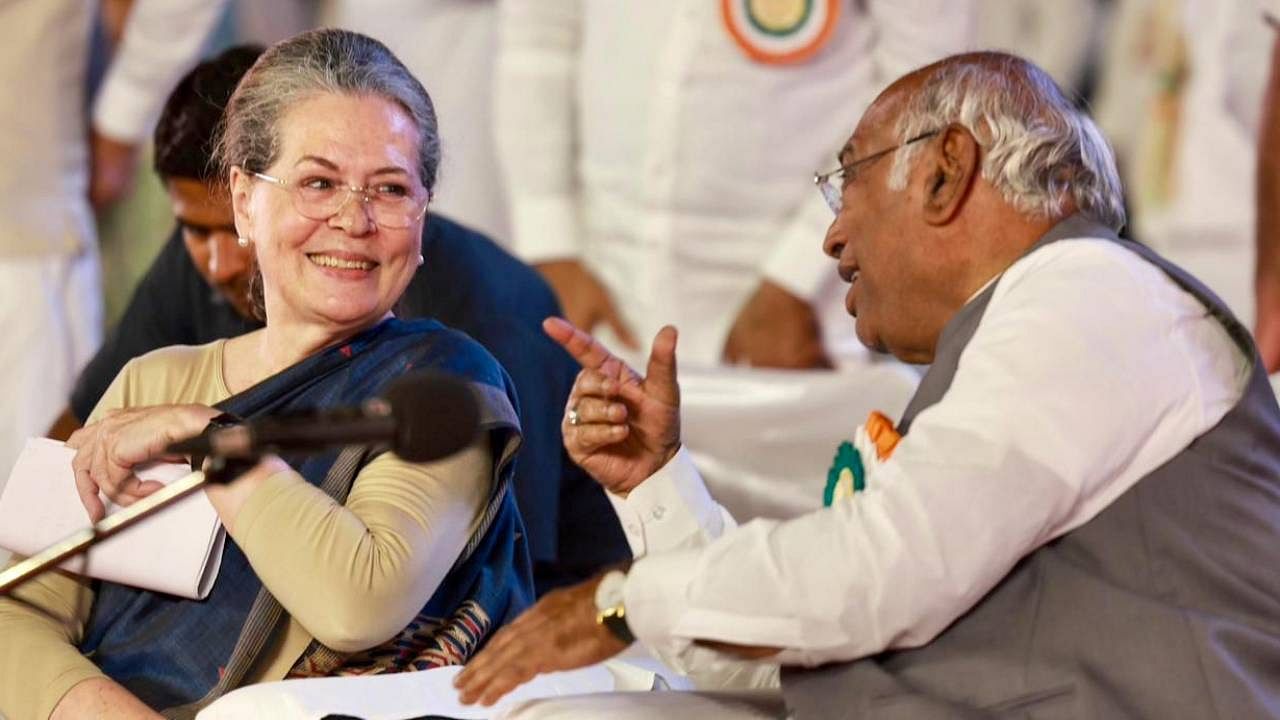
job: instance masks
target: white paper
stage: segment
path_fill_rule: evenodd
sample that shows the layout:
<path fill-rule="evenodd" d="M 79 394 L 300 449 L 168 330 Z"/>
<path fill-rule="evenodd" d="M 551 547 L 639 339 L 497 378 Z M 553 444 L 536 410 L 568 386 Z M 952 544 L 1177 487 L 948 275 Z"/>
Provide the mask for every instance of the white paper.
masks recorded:
<path fill-rule="evenodd" d="M 244 720 L 269 717 L 278 720 L 316 720 L 330 714 L 347 714 L 369 720 L 395 720 L 424 715 L 436 715 L 461 719 L 498 717 L 505 709 L 523 701 L 541 698 L 618 691 L 642 691 L 666 685 L 653 672 L 625 663 L 613 661 L 572 671 L 541 675 L 514 690 L 492 707 L 461 705 L 452 683 L 462 667 L 451 666 L 422 671 L 363 677 L 339 677 L 273 682 L 244 687 L 227 694 L 197 715 L 197 720 Z"/>
<path fill-rule="evenodd" d="M 225 535 L 216 513 L 203 492 L 197 491 L 97 544 L 81 555 L 68 559 L 60 567 L 73 573 L 193 599 L 203 599 L 211 589 L 219 568 Z M 54 440 L 35 438 L 28 440 L 11 473 L 0 499 L 0 546 L 19 555 L 31 556 L 92 523 L 76 491 L 71 464 L 75 451 Z M 167 484 L 192 473 L 186 464 L 157 463 L 135 469 L 139 478 Z M 115 504 L 107 503 L 108 515 L 119 509 Z"/>

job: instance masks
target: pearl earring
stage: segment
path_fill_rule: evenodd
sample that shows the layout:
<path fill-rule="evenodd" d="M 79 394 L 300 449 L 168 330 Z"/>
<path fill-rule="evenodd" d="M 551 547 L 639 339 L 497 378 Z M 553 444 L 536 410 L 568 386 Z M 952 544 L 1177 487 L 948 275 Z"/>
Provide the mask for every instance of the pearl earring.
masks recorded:
<path fill-rule="evenodd" d="M 424 255 L 420 254 L 417 257 L 417 262 L 418 266 L 420 266 L 424 265 L 425 261 Z"/>
<path fill-rule="evenodd" d="M 237 244 L 242 248 L 248 248 L 251 242 L 250 238 L 246 236 L 239 236 L 237 239 Z"/>

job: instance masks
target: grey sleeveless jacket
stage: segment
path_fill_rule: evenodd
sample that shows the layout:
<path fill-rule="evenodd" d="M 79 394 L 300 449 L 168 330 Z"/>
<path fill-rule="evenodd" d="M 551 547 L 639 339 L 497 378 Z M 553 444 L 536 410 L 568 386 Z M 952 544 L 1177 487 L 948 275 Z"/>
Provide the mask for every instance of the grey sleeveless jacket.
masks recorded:
<path fill-rule="evenodd" d="M 1059 223 L 1030 250 L 1073 238 L 1103 238 L 1115 241 L 1161 269 L 1181 287 L 1200 300 L 1254 363 L 1244 395 L 1219 423 L 1162 466 L 1147 475 L 1092 520 L 1029 554 L 986 596 L 926 646 L 808 670 L 784 669 L 782 685 L 789 709 L 796 719 L 1067 718 L 1280 718 L 1280 412 L 1249 335 L 1218 298 L 1195 279 L 1142 246 L 1121 239 L 1078 215 Z M 995 288 L 995 283 L 959 311 L 942 332 L 935 360 L 905 412 L 899 430 L 907 433 L 916 414 L 944 398 L 966 344 L 975 332 Z"/>

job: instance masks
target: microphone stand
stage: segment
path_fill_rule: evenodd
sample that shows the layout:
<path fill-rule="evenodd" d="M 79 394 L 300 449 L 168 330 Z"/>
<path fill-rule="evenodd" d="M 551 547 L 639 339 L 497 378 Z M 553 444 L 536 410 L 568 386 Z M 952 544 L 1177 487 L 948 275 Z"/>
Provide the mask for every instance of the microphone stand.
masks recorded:
<path fill-rule="evenodd" d="M 93 545 L 104 540 L 196 491 L 208 483 L 223 484 L 246 472 L 257 462 L 257 458 L 227 458 L 220 455 L 209 456 L 203 474 L 195 472 L 169 484 L 126 508 L 104 518 L 88 528 L 78 531 L 40 552 L 16 564 L 0 573 L 0 597 L 8 595 L 16 588 L 35 576 L 86 550 Z"/>

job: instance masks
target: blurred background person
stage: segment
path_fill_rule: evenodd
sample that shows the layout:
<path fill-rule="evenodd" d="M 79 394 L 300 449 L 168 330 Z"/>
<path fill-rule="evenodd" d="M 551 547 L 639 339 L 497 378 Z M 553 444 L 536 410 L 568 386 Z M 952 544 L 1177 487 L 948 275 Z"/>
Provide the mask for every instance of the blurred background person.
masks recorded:
<path fill-rule="evenodd" d="M 0 175 L 0 363 L 6 370 L 0 384 L 5 410 L 0 415 L 0 486 L 4 483 L 24 439 L 42 433 L 53 420 L 79 369 L 97 347 L 102 333 L 101 281 L 91 203 L 102 206 L 117 198 L 132 174 L 137 140 L 145 136 L 174 82 L 197 60 L 206 35 L 221 14 L 223 3 L 217 0 L 138 0 L 124 27 L 120 45 L 92 107 L 92 120 L 85 119 L 90 41 L 97 3 L 80 0 L 0 1 L 0 89 L 0 156 L 7 158 Z"/>
<path fill-rule="evenodd" d="M 649 337 L 666 322 L 690 329 L 682 349 L 686 367 L 726 362 L 765 367 L 822 367 L 864 357 L 847 326 L 818 297 L 835 292 L 836 280 L 813 241 L 829 225 L 829 212 L 818 195 L 795 180 L 834 166 L 847 117 L 856 116 L 891 77 L 972 44 L 970 2 L 748 1 L 663 0 L 649 3 L 596 3 L 561 0 L 501 0 L 496 89 L 496 142 L 510 202 L 513 247 L 549 279 L 569 320 L 617 345 L 636 348 L 635 337 Z"/>
<path fill-rule="evenodd" d="M 1127 191 L 1130 214 L 1129 236 L 1151 245 L 1175 263 L 1197 276 L 1222 297 L 1247 327 L 1254 324 L 1255 159 L 1264 80 L 1274 36 L 1262 20 L 1261 0 L 1117 0 L 1109 20 L 1096 104 L 1099 123 L 1114 144 Z"/>

